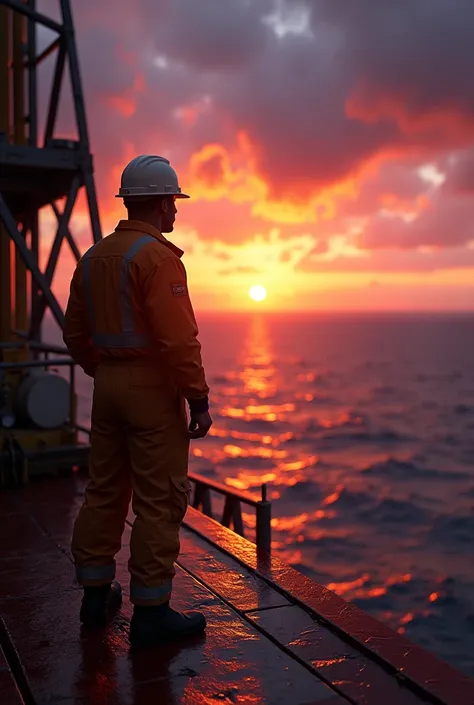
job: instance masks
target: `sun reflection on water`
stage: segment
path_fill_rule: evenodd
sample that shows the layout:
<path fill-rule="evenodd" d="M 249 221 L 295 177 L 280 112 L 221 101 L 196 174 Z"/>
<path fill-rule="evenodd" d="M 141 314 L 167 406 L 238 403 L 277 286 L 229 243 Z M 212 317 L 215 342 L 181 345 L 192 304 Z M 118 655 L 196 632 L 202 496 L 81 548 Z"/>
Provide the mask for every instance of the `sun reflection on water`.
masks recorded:
<path fill-rule="evenodd" d="M 409 630 L 419 617 L 429 616 L 439 603 L 440 589 L 434 584 L 426 591 L 424 603 L 416 610 L 407 597 L 420 588 L 409 571 L 412 565 L 400 561 L 398 565 L 383 560 L 382 566 L 371 563 L 370 547 L 376 552 L 379 542 L 374 537 L 374 527 L 382 520 L 370 518 L 370 512 L 386 511 L 393 512 L 396 502 L 377 481 L 377 474 L 364 472 L 369 465 L 390 463 L 392 455 L 385 448 L 365 445 L 371 434 L 370 413 L 356 404 L 341 402 L 339 381 L 330 370 L 324 368 L 306 360 L 292 360 L 275 350 L 268 322 L 264 317 L 254 317 L 247 329 L 235 367 L 222 372 L 213 388 L 214 424 L 207 439 L 192 445 L 192 461 L 200 472 L 256 499 L 260 499 L 262 482 L 268 485 L 267 495 L 272 502 L 272 548 L 275 554 L 298 570 L 309 571 L 318 582 L 348 601 L 360 601 L 363 610 L 373 605 L 376 616 L 390 623 L 401 634 Z M 254 510 L 242 504 L 242 517 L 247 538 L 255 540 L 256 519 Z M 358 513 L 369 517 L 363 521 L 357 520 Z"/>

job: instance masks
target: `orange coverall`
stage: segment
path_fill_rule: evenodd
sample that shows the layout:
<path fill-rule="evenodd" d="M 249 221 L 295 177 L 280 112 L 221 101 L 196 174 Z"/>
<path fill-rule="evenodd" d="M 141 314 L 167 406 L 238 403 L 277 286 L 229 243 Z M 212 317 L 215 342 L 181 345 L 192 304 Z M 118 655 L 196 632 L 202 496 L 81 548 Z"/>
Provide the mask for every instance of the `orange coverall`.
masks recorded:
<path fill-rule="evenodd" d="M 142 222 L 121 220 L 113 233 L 92 247 L 79 261 L 72 280 L 63 333 L 63 339 L 73 358 L 94 380 L 91 426 L 90 479 L 83 504 L 75 523 L 72 544 L 78 582 L 83 585 L 109 584 L 115 577 L 115 555 L 119 551 L 130 500 L 136 516 L 131 535 L 129 568 L 130 574 L 130 598 L 133 604 L 153 605 L 169 600 L 179 549 L 179 530 L 189 502 L 190 484 L 187 475 L 189 446 L 185 400 L 199 408 L 207 409 L 208 388 L 203 367 L 197 326 L 187 287 L 186 271 L 180 259 L 183 253 L 150 225 Z"/>

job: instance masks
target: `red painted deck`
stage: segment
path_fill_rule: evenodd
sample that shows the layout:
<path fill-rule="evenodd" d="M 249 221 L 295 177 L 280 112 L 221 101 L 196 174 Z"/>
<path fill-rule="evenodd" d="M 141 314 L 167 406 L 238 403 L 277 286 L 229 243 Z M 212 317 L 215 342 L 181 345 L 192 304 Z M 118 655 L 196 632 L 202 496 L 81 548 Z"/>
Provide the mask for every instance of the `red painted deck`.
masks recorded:
<path fill-rule="evenodd" d="M 69 544 L 73 522 L 81 501 L 83 482 L 79 479 L 52 479 L 35 482 L 17 491 L 0 494 L 0 646 L 0 705 L 165 705 L 213 703 L 267 703 L 271 705 L 416 705 L 425 704 L 474 705 L 474 682 L 273 557 L 270 562 L 256 558 L 253 545 L 190 508 L 182 534 L 182 549 L 178 564 L 173 603 L 178 609 L 203 608 L 209 621 L 206 636 L 185 643 L 132 654 L 126 636 L 132 609 L 127 599 L 115 620 L 104 633 L 82 635 L 77 617 L 82 592 L 75 584 Z M 127 526 L 122 550 L 118 557 L 118 577 L 128 595 L 128 539 L 130 530 Z"/>

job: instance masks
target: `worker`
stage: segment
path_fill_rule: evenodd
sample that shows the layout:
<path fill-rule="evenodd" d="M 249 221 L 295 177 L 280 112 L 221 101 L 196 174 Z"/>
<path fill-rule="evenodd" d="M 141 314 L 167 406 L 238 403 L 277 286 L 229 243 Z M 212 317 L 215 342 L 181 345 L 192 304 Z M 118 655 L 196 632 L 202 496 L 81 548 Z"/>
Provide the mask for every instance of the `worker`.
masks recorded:
<path fill-rule="evenodd" d="M 135 518 L 130 537 L 130 597 L 133 607 L 129 638 L 132 645 L 151 645 L 204 632 L 206 618 L 199 612 L 181 613 L 170 608 L 174 565 L 179 553 L 179 530 L 189 503 L 190 484 L 187 473 L 190 439 L 203 438 L 211 427 L 207 386 L 195 317 L 188 290 L 186 271 L 181 260 L 183 252 L 162 234 L 173 232 L 177 200 L 190 197 L 180 191 L 177 174 L 168 160 L 158 156 L 138 156 L 124 168 L 119 191 L 129 216 L 119 222 L 114 232 L 91 247 L 80 260 L 73 275 L 65 318 L 63 339 L 72 357 L 94 381 L 91 421 L 90 476 L 83 504 L 75 522 L 71 546 L 78 580 L 84 590 L 79 620 L 85 625 L 105 625 L 112 611 L 122 604 L 122 588 L 115 578 L 115 557 L 119 550 L 131 499 Z M 189 425 L 185 404 L 189 405 Z"/>

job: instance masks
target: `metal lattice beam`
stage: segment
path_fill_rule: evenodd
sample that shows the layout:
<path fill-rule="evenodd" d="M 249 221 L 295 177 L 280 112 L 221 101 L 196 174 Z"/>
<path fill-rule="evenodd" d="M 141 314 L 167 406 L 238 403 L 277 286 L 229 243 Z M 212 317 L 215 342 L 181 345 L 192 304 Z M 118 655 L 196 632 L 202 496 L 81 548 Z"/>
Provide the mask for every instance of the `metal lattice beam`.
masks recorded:
<path fill-rule="evenodd" d="M 45 273 L 45 277 L 50 287 L 53 281 L 55 271 L 58 264 L 62 243 L 68 233 L 75 246 L 75 243 L 69 232 L 69 222 L 76 199 L 79 188 L 79 179 L 76 177 L 71 185 L 65 206 L 63 212 L 60 214 L 56 207 L 58 217 L 58 228 L 50 251 Z M 38 310 L 37 314 L 42 320 L 47 306 L 47 301 L 43 293 L 38 305 Z"/>
<path fill-rule="evenodd" d="M 79 183 L 76 176 L 71 186 L 63 212 L 60 216 L 57 232 L 50 253 L 45 273 L 45 274 L 50 286 L 53 280 L 54 274 L 59 258 L 60 249 L 68 227 L 73 207 L 75 203 L 79 187 Z"/>
<path fill-rule="evenodd" d="M 36 66 L 43 62 L 49 56 L 59 47 L 61 41 L 59 36 L 45 49 L 37 56 L 35 56 L 33 66 Z M 26 67 L 30 67 L 29 62 Z"/>
<path fill-rule="evenodd" d="M 65 31 L 63 26 L 50 18 L 38 12 L 29 5 L 25 5 L 18 0 L 2 0 L 1 4 L 19 13 L 24 15 L 35 22 L 61 34 Z"/>
<path fill-rule="evenodd" d="M 37 262 L 33 256 L 30 249 L 27 247 L 23 233 L 19 231 L 17 225 L 10 212 L 1 193 L 0 194 L 0 221 L 2 221 L 11 239 L 12 239 L 26 266 L 31 273 L 34 280 L 42 292 L 59 326 L 62 328 L 64 320 L 64 314 L 56 298 L 51 290 L 48 280 L 40 270 Z"/>
<path fill-rule="evenodd" d="M 70 231 L 68 226 L 65 226 L 65 237 L 68 243 L 75 258 L 77 263 L 81 257 L 80 251 Z M 52 205 L 53 210 L 58 221 L 59 222 L 62 216 L 62 215 L 54 202 Z"/>
<path fill-rule="evenodd" d="M 64 42 L 59 42 L 58 45 L 59 49 L 57 57 L 49 103 L 48 114 L 45 128 L 44 141 L 44 147 L 52 139 L 56 121 L 60 98 L 66 58 L 66 48 Z"/>
<path fill-rule="evenodd" d="M 60 21 L 37 11 L 36 0 L 0 0 L 0 7 L 12 23 L 13 17 L 23 17 L 24 37 L 20 44 L 14 37 L 13 53 L 0 68 L 5 81 L 1 83 L 0 108 L 14 77 L 17 87 L 24 81 L 26 104 L 24 111 L 17 108 L 12 121 L 0 136 L 0 220 L 4 225 L 3 238 L 8 237 L 13 242 L 18 256 L 25 264 L 31 280 L 31 294 L 29 324 L 29 338 L 39 341 L 45 312 L 49 308 L 61 328 L 64 316 L 60 305 L 50 288 L 60 262 L 62 244 L 66 239 L 76 261 L 81 257 L 81 251 L 71 231 L 70 220 L 79 192 L 84 189 L 91 222 L 92 245 L 102 238 L 90 147 L 85 105 L 70 0 L 58 0 Z M 76 140 L 60 140 L 55 135 L 59 104 L 64 87 L 65 70 L 69 71 L 71 94 L 77 136 Z M 44 250 L 39 218 L 40 208 L 50 205 L 57 221 L 57 232 L 46 256 L 47 263 L 43 272 L 39 265 L 39 253 Z M 55 52 L 56 62 L 44 114 L 39 115 L 38 94 L 38 65 Z M 56 32 L 58 36 L 42 51 L 37 51 L 37 28 L 39 24 Z M 22 123 L 28 128 L 23 143 L 16 143 L 16 136 Z M 66 197 L 65 209 L 60 211 L 55 201 Z M 44 132 L 38 140 L 38 125 L 44 125 Z M 9 319 L 2 308 L 3 320 Z"/>

